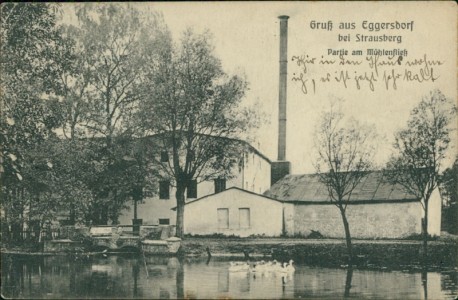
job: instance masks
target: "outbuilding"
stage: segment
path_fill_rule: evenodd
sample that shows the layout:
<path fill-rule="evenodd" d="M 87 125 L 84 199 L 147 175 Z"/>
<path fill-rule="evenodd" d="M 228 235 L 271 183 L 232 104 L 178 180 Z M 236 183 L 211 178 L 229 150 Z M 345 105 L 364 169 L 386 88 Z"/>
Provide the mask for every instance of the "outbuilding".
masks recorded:
<path fill-rule="evenodd" d="M 283 222 L 283 209 L 282 202 L 271 198 L 235 187 L 233 187 L 219 193 L 208 195 L 186 203 L 184 213 L 184 233 L 194 235 L 201 235 L 222 234 L 228 236 L 238 236 L 242 237 L 253 236 L 279 236 L 282 234 Z"/>
<path fill-rule="evenodd" d="M 346 214 L 350 227 L 352 238 L 403 238 L 422 234 L 422 219 L 424 215 L 422 200 L 405 190 L 402 186 L 390 183 L 381 170 L 367 173 L 353 191 L 347 209 Z M 345 237 L 342 219 L 339 209 L 330 200 L 327 188 L 321 181 L 318 174 L 307 174 L 303 175 L 287 175 L 277 182 L 264 195 L 284 202 L 284 224 L 286 236 L 307 236 L 313 231 L 317 231 L 325 237 L 334 238 L 341 238 Z M 440 236 L 441 210 L 441 197 L 437 188 L 429 199 L 428 220 L 428 233 L 433 236 Z"/>

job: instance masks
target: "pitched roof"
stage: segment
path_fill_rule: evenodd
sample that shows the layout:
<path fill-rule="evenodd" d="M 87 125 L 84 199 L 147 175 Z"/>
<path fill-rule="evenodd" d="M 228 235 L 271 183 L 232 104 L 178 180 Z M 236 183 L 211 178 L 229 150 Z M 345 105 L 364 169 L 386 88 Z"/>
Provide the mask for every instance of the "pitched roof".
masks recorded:
<path fill-rule="evenodd" d="M 326 185 L 321 182 L 318 174 L 305 174 L 303 175 L 288 175 L 277 182 L 267 191 L 263 194 L 269 197 L 287 202 L 318 203 L 330 203 L 330 199 Z M 391 202 L 396 202 L 419 201 L 418 197 L 405 191 L 402 186 L 396 184 L 392 184 L 387 181 L 382 171 L 373 171 L 364 176 L 359 184 L 355 188 L 352 193 L 350 203 L 368 203 Z"/>
<path fill-rule="evenodd" d="M 244 140 L 236 138 L 219 136 L 214 136 L 206 134 L 200 134 L 200 135 L 209 137 L 210 138 L 221 139 L 229 141 L 236 143 L 239 143 L 244 146 L 248 150 L 254 153 L 269 163 L 271 163 L 271 160 L 248 142 Z M 163 135 L 167 134 L 165 131 L 164 133 L 152 134 L 144 137 L 144 139 L 156 139 Z"/>
<path fill-rule="evenodd" d="M 185 203 L 185 205 L 192 203 L 217 195 L 233 190 L 237 190 L 245 193 L 253 195 L 258 196 L 265 199 L 280 202 L 284 202 L 278 199 L 272 198 L 268 196 L 262 194 L 258 194 L 254 192 L 246 190 L 243 189 L 235 186 L 234 186 L 218 193 L 208 194 L 210 195 L 203 196 L 199 198 L 191 200 Z M 176 206 L 174 207 L 172 207 L 171 210 L 176 210 Z"/>

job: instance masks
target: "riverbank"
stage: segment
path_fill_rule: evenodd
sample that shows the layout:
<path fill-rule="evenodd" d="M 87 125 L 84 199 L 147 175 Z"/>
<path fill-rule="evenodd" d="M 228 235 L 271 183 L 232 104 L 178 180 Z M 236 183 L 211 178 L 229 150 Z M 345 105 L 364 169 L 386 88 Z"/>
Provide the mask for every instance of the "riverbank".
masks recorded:
<path fill-rule="evenodd" d="M 212 257 L 229 257 L 241 260 L 248 258 L 256 260 L 264 259 L 291 260 L 309 265 L 316 265 L 333 267 L 345 265 L 347 261 L 347 256 L 345 240 L 337 239 L 272 238 L 223 238 L 189 237 L 181 241 L 180 255 L 187 257 L 207 257 L 209 251 Z M 353 240 L 355 264 L 365 268 L 380 268 L 401 269 L 405 266 L 419 266 L 422 262 L 422 242 L 418 240 Z M 458 239 L 453 236 L 428 241 L 428 265 L 433 268 L 458 267 Z M 28 251 L 19 248 L 11 249 L 2 248 L 2 253 L 6 254 L 29 255 L 65 255 L 69 252 L 51 253 L 36 251 Z"/>
<path fill-rule="evenodd" d="M 207 256 L 207 248 L 214 257 L 231 257 L 244 259 L 246 255 L 254 259 L 271 259 L 284 260 L 293 259 L 297 262 L 305 263 L 309 265 L 315 265 L 339 266 L 346 263 L 347 259 L 345 240 L 333 239 L 268 239 L 264 238 L 254 239 L 221 239 L 199 238 L 188 238 L 182 241 L 182 251 L 185 256 L 194 257 Z M 367 268 L 378 268 L 382 267 L 398 269 L 404 266 L 420 265 L 422 261 L 422 242 L 417 240 L 353 240 L 353 245 L 356 265 Z M 458 267 L 458 240 L 454 239 L 428 241 L 428 265 L 433 268 Z"/>

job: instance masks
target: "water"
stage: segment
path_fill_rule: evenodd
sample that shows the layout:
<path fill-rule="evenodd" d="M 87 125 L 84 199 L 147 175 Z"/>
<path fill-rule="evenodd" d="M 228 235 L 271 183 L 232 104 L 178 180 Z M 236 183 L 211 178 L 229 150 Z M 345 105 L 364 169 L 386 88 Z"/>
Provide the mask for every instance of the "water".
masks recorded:
<path fill-rule="evenodd" d="M 8 298 L 79 298 L 137 298 L 160 299 L 189 298 L 256 298 L 260 299 L 273 298 L 341 298 L 345 296 L 357 298 L 412 299 L 424 299 L 426 295 L 430 299 L 454 299 L 458 293 L 458 275 L 456 269 L 431 272 L 423 273 L 418 270 L 388 271 L 356 270 L 351 271 L 341 268 L 325 268 L 297 265 L 294 275 L 283 275 L 274 272 L 254 273 L 233 273 L 228 271 L 229 262 L 213 258 L 207 265 L 205 260 L 185 259 L 149 257 L 144 261 L 142 256 L 121 256 L 95 257 L 85 260 L 78 260 L 64 256 L 30 258 L 32 257 L 2 257 L 2 296 Z"/>

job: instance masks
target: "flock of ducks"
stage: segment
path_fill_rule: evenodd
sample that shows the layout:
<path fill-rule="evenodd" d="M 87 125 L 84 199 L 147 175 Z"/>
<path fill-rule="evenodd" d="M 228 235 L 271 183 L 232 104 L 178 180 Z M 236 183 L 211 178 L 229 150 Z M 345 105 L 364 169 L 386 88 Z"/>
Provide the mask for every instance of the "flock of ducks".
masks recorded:
<path fill-rule="evenodd" d="M 280 263 L 275 260 L 266 262 L 262 260 L 263 261 L 253 263 L 243 262 L 230 262 L 229 271 L 232 272 L 267 272 L 288 273 L 292 273 L 296 270 L 293 265 L 293 260 L 290 260 L 289 263 Z"/>

